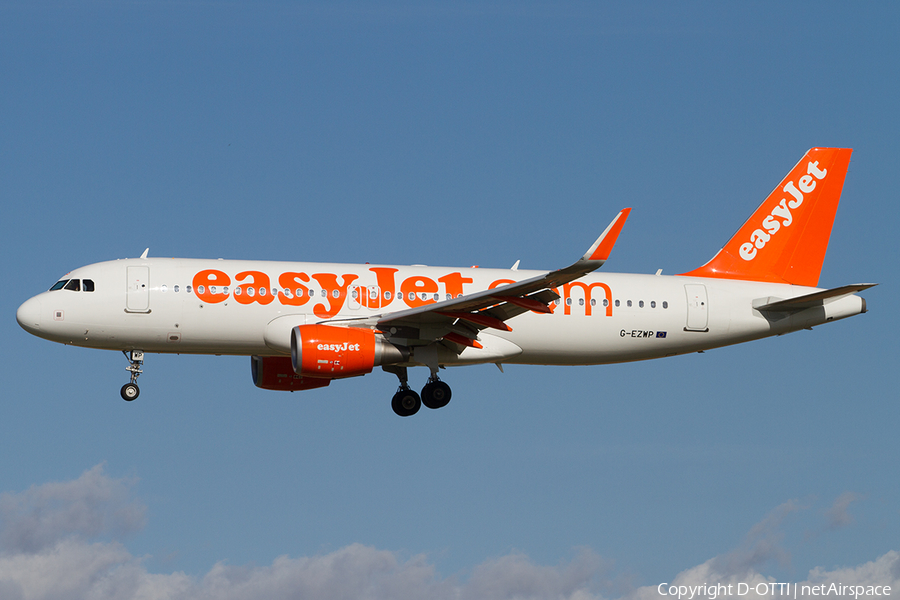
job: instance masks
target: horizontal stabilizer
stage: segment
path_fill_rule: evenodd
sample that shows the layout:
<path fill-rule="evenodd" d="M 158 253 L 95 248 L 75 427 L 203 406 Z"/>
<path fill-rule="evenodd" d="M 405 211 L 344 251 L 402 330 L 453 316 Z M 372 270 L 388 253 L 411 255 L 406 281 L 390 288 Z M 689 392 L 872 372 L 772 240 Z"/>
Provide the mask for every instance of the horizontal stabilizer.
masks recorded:
<path fill-rule="evenodd" d="M 785 312 L 793 312 L 824 305 L 826 301 L 845 296 L 873 287 L 879 284 L 853 284 L 783 300 L 779 300 L 771 297 L 754 300 L 753 307 L 757 310 L 762 311 Z"/>

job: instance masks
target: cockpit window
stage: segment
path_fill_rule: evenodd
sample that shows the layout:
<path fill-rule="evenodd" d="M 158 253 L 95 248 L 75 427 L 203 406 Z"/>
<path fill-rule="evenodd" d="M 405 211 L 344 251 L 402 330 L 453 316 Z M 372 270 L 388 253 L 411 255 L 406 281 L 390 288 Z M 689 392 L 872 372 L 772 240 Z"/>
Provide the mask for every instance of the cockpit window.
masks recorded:
<path fill-rule="evenodd" d="M 72 279 L 70 280 L 61 280 L 52 286 L 49 291 L 53 291 L 63 289 L 73 291 L 79 291 L 92 292 L 96 289 L 93 280 L 89 279 L 80 280 L 78 279 Z"/>

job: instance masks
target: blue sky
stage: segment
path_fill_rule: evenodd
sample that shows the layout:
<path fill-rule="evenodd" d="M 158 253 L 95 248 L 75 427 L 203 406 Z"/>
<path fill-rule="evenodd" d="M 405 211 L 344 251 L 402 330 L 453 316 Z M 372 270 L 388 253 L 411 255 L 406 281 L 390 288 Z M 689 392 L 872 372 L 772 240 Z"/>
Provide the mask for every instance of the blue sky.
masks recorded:
<path fill-rule="evenodd" d="M 896 201 L 900 10 L 891 3 L 635 3 L 239 2 L 20 2 L 0 2 L 0 244 L 3 260 L 0 454 L 0 592 L 25 599 L 51 597 L 24 584 L 28 565 L 52 555 L 92 566 L 109 587 L 67 579 L 66 597 L 170 597 L 295 598 L 305 589 L 319 597 L 647 597 L 658 583 L 706 577 L 811 581 L 817 576 L 900 581 L 900 494 L 897 425 Z M 74 267 L 120 257 L 165 256 L 508 267 L 554 269 L 578 258 L 621 207 L 634 208 L 605 271 L 674 274 L 708 260 L 812 145 L 855 148 L 820 282 L 825 287 L 870 281 L 869 314 L 789 336 L 662 361 L 599 367 L 475 367 L 446 373 L 455 395 L 448 408 L 399 420 L 388 407 L 397 379 L 381 371 L 304 394 L 282 394 L 254 389 L 247 358 L 148 355 L 137 403 L 119 400 L 127 362 L 117 353 L 63 347 L 29 336 L 16 325 L 15 308 Z M 337 573 L 335 587 L 310 588 L 313 572 Z"/>

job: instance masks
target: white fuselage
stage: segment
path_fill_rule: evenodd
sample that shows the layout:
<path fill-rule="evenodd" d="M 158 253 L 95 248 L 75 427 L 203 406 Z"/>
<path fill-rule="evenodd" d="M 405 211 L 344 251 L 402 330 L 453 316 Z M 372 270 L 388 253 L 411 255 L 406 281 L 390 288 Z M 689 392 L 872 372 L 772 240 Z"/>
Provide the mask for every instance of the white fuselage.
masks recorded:
<path fill-rule="evenodd" d="M 16 317 L 27 331 L 53 341 L 85 347 L 152 352 L 274 356 L 290 354 L 291 329 L 297 325 L 367 317 L 415 307 L 533 277 L 542 272 L 495 269 L 220 260 L 144 258 L 111 261 L 85 266 L 66 275 L 65 279 L 92 282 L 93 291 L 61 289 L 41 293 L 22 304 Z M 478 335 L 483 348 L 467 348 L 459 355 L 453 352 L 440 353 L 441 365 L 487 362 L 559 365 L 599 364 L 642 360 L 698 351 L 802 329 L 865 312 L 864 300 L 852 294 L 794 313 L 761 313 L 753 307 L 814 292 L 817 288 L 700 277 L 591 273 L 556 290 L 560 297 L 550 315 L 527 312 L 506 322 L 513 331 L 486 329 Z M 402 332 L 383 331 L 384 337 L 403 344 Z"/>

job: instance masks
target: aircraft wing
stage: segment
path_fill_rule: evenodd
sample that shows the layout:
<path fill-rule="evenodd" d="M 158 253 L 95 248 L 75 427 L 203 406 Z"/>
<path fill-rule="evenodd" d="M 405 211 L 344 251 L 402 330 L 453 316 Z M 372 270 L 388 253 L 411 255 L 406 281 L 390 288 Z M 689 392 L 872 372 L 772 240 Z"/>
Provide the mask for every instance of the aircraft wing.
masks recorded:
<path fill-rule="evenodd" d="M 560 297 L 551 289 L 575 280 L 597 269 L 605 263 L 631 210 L 627 207 L 619 213 L 583 256 L 570 266 L 538 276 L 452 299 L 433 303 L 414 308 L 387 313 L 359 320 L 336 320 L 329 323 L 353 326 L 369 326 L 384 331 L 393 330 L 391 338 L 407 339 L 412 344 L 426 344 L 439 339 L 444 339 L 462 346 L 481 347 L 476 338 L 478 331 L 487 328 L 512 331 L 506 321 L 529 310 L 546 313 L 551 312 L 549 304 Z"/>

